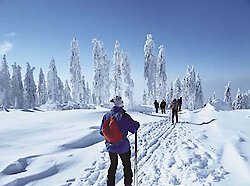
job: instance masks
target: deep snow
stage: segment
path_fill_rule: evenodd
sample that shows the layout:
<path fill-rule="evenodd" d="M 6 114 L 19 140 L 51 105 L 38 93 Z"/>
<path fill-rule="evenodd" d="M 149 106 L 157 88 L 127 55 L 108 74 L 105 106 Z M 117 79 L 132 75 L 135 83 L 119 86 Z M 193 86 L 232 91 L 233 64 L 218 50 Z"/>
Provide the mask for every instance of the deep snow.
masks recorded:
<path fill-rule="evenodd" d="M 250 110 L 232 110 L 218 101 L 208 105 L 202 109 L 193 111 L 183 110 L 180 114 L 180 123 L 174 125 L 170 123 L 169 112 L 164 115 L 154 113 L 142 106 L 133 108 L 133 111 L 128 111 L 134 119 L 139 121 L 141 125 L 138 135 L 138 179 L 139 185 L 239 185 L 250 185 Z M 16 186 L 21 185 L 76 185 L 105 185 L 107 170 L 109 166 L 109 161 L 102 136 L 98 135 L 101 118 L 108 109 L 97 107 L 97 109 L 86 110 L 54 111 L 45 112 L 39 111 L 29 112 L 14 110 L 7 112 L 0 112 L 0 172 L 0 185 Z M 117 185 L 123 185 L 123 173 L 120 161 L 117 172 Z M 129 135 L 132 146 L 132 162 L 134 159 L 134 135 Z"/>

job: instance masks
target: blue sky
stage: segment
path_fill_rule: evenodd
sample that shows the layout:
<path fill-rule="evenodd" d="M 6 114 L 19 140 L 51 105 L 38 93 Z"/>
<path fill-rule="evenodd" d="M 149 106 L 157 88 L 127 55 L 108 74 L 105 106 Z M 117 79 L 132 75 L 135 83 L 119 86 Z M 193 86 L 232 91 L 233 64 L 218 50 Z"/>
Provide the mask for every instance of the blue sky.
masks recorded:
<path fill-rule="evenodd" d="M 36 80 L 41 66 L 46 74 L 49 62 L 54 56 L 59 75 L 63 80 L 69 77 L 69 48 L 70 42 L 74 36 L 79 40 L 80 45 L 82 72 L 88 81 L 92 81 L 93 74 L 92 55 L 92 39 L 97 38 L 102 40 L 109 58 L 111 61 L 115 40 L 119 40 L 123 50 L 128 51 L 133 73 L 132 75 L 137 86 L 137 97 L 142 91 L 144 57 L 143 46 L 145 42 L 147 33 L 152 33 L 156 48 L 156 56 L 159 45 L 164 45 L 166 50 L 166 63 L 168 79 L 168 85 L 178 75 L 184 77 L 187 65 L 195 65 L 196 71 L 200 73 L 206 98 L 214 92 L 221 98 L 228 80 L 232 81 L 233 92 L 239 87 L 244 91 L 250 88 L 249 84 L 250 78 L 250 0 L 171 0 L 43 0 L 0 0 L 0 25 L 0 55 L 6 52 L 9 67 L 15 62 L 23 67 L 23 77 L 24 75 L 27 61 L 36 68 L 35 76 Z"/>

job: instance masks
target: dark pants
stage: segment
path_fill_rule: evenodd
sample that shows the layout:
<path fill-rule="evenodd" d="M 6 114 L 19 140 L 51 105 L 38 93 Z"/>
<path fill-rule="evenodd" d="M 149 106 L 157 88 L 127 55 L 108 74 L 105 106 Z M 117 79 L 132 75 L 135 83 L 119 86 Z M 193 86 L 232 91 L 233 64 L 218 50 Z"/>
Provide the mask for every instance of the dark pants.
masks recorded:
<path fill-rule="evenodd" d="M 163 108 L 161 108 L 162 114 L 165 114 L 166 112 L 165 107 Z"/>
<path fill-rule="evenodd" d="M 181 103 L 179 106 L 179 111 L 181 111 Z"/>
<path fill-rule="evenodd" d="M 178 110 L 174 109 L 172 109 L 172 123 L 174 123 L 174 117 L 176 117 L 176 123 L 178 123 Z"/>
<path fill-rule="evenodd" d="M 154 108 L 156 109 L 156 113 L 158 113 L 158 108 Z"/>
<path fill-rule="evenodd" d="M 120 157 L 122 162 L 124 169 L 123 167 L 124 175 L 124 184 L 127 185 L 131 185 L 132 183 L 132 179 L 133 173 L 132 173 L 130 157 L 131 157 L 131 151 L 129 151 L 125 153 L 113 153 L 109 152 L 109 155 L 111 163 L 108 172 L 107 181 L 107 185 L 110 186 L 115 186 L 115 176 L 117 168 L 118 162 L 118 154 Z"/>

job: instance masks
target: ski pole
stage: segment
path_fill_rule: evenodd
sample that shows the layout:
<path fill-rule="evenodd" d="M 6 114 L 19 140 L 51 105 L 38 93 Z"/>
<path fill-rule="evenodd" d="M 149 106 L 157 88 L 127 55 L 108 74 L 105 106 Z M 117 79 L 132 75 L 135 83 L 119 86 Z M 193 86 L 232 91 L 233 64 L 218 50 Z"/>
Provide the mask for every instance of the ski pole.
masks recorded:
<path fill-rule="evenodd" d="M 138 184 L 137 171 L 138 171 L 137 164 L 137 131 L 135 134 L 135 155 L 134 164 L 135 162 L 134 169 L 134 186 L 137 186 Z"/>

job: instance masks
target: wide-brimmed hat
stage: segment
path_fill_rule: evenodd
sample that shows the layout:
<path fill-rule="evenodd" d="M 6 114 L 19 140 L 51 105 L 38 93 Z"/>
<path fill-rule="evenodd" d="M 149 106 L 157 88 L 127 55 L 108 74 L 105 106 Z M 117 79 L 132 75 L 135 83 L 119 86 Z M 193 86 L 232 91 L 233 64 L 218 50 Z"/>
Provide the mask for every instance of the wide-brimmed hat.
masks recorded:
<path fill-rule="evenodd" d="M 112 102 L 113 102 L 115 106 L 122 107 L 124 106 L 123 101 L 121 96 L 115 96 L 114 98 L 109 101 Z"/>

